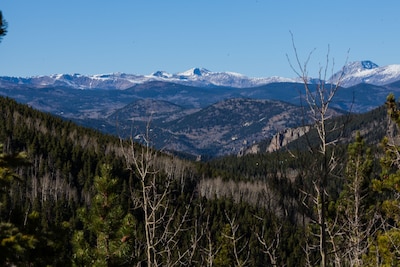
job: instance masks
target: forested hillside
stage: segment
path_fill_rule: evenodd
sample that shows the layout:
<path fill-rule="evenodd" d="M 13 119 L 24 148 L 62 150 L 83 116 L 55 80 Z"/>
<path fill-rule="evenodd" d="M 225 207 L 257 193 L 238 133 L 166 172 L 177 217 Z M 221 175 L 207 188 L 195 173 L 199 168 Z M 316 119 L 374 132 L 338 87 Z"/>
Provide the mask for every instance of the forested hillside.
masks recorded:
<path fill-rule="evenodd" d="M 400 117 L 395 100 L 393 96 L 388 98 L 387 107 L 393 121 L 387 128 L 389 135 L 381 142 L 362 131 L 354 135 L 350 145 L 343 142 L 329 146 L 321 153 L 321 142 L 269 153 L 224 157 L 207 162 L 192 162 L 151 149 L 151 133 L 143 133 L 144 141 L 142 145 L 98 132 L 38 111 L 7 98 L 0 98 L 0 187 L 0 265 L 5 266 L 292 266 L 319 266 L 324 260 L 331 266 L 397 266 L 400 260 L 398 184 L 400 180 L 398 148 L 394 134 Z M 384 113 L 381 109 L 370 116 Z"/>
<path fill-rule="evenodd" d="M 7 98 L 1 98 L 0 136 L 4 146 L 4 155 L 14 155 L 19 152 L 25 151 L 29 164 L 14 169 L 19 178 L 4 184 L 1 205 L 1 223 L 13 223 L 13 231 L 2 236 L 1 250 L 7 255 L 2 263 L 32 264 L 36 266 L 52 265 L 59 266 L 71 265 L 86 266 L 94 265 L 125 266 L 148 263 L 154 265 L 180 265 L 184 264 L 203 266 L 220 261 L 230 265 L 236 260 L 246 262 L 267 262 L 267 254 L 263 253 L 254 233 L 263 234 L 272 230 L 264 225 L 274 222 L 275 215 L 267 210 L 260 210 L 244 202 L 235 204 L 230 198 L 207 199 L 199 196 L 198 182 L 202 176 L 197 170 L 196 164 L 161 154 L 146 147 L 141 147 L 128 141 L 121 142 L 118 138 L 101 134 L 96 131 L 79 127 L 72 123 L 32 109 Z M 298 242 L 294 242 L 281 252 L 290 255 Z M 297 262 L 300 255 L 293 254 L 284 258 Z M 17 234 L 30 237 L 30 244 L 24 239 L 16 238 Z M 236 236 L 233 241 L 227 237 Z M 234 246 L 238 254 L 234 255 Z"/>

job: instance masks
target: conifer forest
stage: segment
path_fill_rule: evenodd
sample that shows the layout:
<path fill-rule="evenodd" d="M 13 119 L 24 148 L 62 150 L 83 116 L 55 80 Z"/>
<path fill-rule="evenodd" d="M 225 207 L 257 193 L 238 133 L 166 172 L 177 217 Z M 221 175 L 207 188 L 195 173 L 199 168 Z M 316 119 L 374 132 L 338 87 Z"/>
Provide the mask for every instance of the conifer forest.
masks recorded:
<path fill-rule="evenodd" d="M 394 95 L 389 95 L 385 105 L 366 114 L 346 116 L 347 128 L 356 128 L 370 120 L 379 121 L 380 128 L 365 136 L 361 131 L 351 131 L 351 143 L 338 140 L 343 132 L 333 129 L 345 119 L 326 120 L 325 139 L 319 139 L 321 128 L 309 132 L 309 137 L 288 148 L 273 152 L 216 158 L 205 162 L 193 161 L 152 149 L 150 133 L 141 145 L 132 140 L 104 134 L 20 104 L 9 98 L 0 98 L 0 138 L 1 142 L 0 167 L 1 198 L 0 215 L 0 260 L 2 266 L 397 266 L 400 260 L 399 149 L 398 127 L 400 123 L 400 112 Z"/>

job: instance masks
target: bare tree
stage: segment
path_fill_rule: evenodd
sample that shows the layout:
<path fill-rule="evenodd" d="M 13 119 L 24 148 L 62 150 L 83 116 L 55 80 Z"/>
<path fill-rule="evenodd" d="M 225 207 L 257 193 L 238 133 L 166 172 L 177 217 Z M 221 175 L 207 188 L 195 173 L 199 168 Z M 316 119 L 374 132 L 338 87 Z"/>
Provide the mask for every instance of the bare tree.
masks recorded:
<path fill-rule="evenodd" d="M 173 266 L 182 265 L 183 261 L 190 262 L 191 258 L 197 248 L 198 238 L 197 234 L 193 235 L 191 245 L 187 248 L 182 249 L 178 240 L 180 234 L 189 230 L 188 226 L 189 220 L 188 215 L 191 203 L 185 204 L 184 210 L 182 214 L 178 214 L 178 210 L 172 207 L 171 196 L 173 185 L 176 179 L 182 179 L 181 175 L 177 178 L 175 174 L 174 162 L 163 162 L 162 158 L 157 151 L 152 148 L 149 135 L 150 131 L 150 123 L 148 123 L 146 130 L 146 134 L 142 136 L 144 144 L 140 145 L 134 142 L 133 138 L 131 138 L 127 148 L 121 138 L 121 145 L 128 168 L 133 173 L 134 181 L 131 185 L 131 198 L 135 208 L 139 208 L 143 212 L 145 241 L 145 251 L 147 266 Z M 133 183 L 137 182 L 138 186 Z"/>
<path fill-rule="evenodd" d="M 282 225 L 274 225 L 273 234 L 274 232 L 274 237 L 270 238 L 269 239 L 264 236 L 264 229 L 262 229 L 262 234 L 256 233 L 257 237 L 258 240 L 263 247 L 263 252 L 269 257 L 271 265 L 274 266 L 278 266 L 278 261 L 279 259 L 277 254 L 281 240 Z"/>
<path fill-rule="evenodd" d="M 201 249 L 202 261 L 202 266 L 212 267 L 214 262 L 215 257 L 218 253 L 220 249 L 220 247 L 218 247 L 214 244 L 212 234 L 209 226 L 210 224 L 209 219 L 209 215 L 206 220 L 206 222 L 203 229 L 205 230 L 206 246 Z"/>
<path fill-rule="evenodd" d="M 236 222 L 236 217 L 230 218 L 226 212 L 225 214 L 228 221 L 230 230 L 230 234 L 225 234 L 223 233 L 224 236 L 229 239 L 232 245 L 233 253 L 235 264 L 235 266 L 240 267 L 247 266 L 248 264 L 250 254 L 250 250 L 248 248 L 248 240 L 245 240 L 244 244 L 240 245 L 239 246 L 239 241 L 243 239 L 245 235 L 242 235 L 238 236 L 239 223 L 238 225 Z M 243 259 L 243 255 L 245 255 L 244 257 Z"/>
<path fill-rule="evenodd" d="M 344 76 L 344 71 L 342 71 L 335 81 L 327 82 L 329 68 L 332 67 L 332 75 L 335 63 L 330 64 L 329 55 L 329 45 L 325 65 L 319 67 L 319 74 L 318 79 L 315 85 L 310 85 L 310 77 L 308 73 L 308 65 L 314 51 L 310 52 L 304 64 L 301 63 L 294 40 L 293 34 L 291 32 L 293 51 L 294 49 L 296 68 L 291 62 L 289 56 L 287 56 L 290 65 L 292 69 L 302 81 L 305 89 L 304 96 L 307 108 L 305 113 L 311 120 L 311 122 L 318 135 L 318 146 L 315 148 L 309 141 L 309 151 L 322 161 L 316 163 L 316 174 L 312 181 L 314 192 L 305 194 L 306 198 L 310 199 L 316 211 L 316 217 L 312 220 L 318 227 L 318 231 L 317 235 L 319 242 L 318 248 L 320 256 L 320 263 L 323 267 L 327 266 L 328 258 L 326 213 L 328 200 L 327 185 L 328 180 L 333 174 L 337 166 L 337 160 L 334 149 L 328 149 L 338 143 L 338 138 L 330 139 L 330 134 L 339 130 L 340 126 L 334 125 L 328 127 L 327 122 L 332 116 L 331 107 L 333 99 L 340 87 L 341 82 Z"/>

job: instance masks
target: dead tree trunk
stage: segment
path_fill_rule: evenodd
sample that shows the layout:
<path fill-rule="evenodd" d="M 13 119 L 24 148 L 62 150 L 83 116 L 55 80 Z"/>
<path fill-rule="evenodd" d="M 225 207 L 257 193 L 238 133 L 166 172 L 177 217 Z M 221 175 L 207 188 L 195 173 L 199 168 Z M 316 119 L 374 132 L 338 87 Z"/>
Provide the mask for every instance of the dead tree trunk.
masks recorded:
<path fill-rule="evenodd" d="M 311 85 L 307 67 L 311 58 L 313 50 L 308 56 L 304 64 L 301 64 L 292 34 L 292 44 L 295 55 L 297 67 L 294 67 L 288 57 L 289 63 L 292 69 L 302 81 L 304 85 L 304 98 L 306 105 L 305 113 L 311 123 L 318 134 L 318 146 L 313 146 L 309 141 L 309 150 L 312 154 L 321 159 L 317 172 L 313 181 L 314 187 L 314 192 L 305 194 L 307 198 L 311 198 L 316 210 L 316 218 L 314 221 L 318 227 L 318 233 L 315 233 L 319 240 L 318 248 L 320 256 L 320 265 L 323 267 L 327 266 L 328 260 L 327 235 L 327 224 L 326 220 L 327 200 L 328 195 L 326 190 L 328 180 L 336 167 L 337 160 L 333 149 L 328 151 L 328 147 L 332 147 L 338 142 L 338 138 L 331 140 L 328 138 L 329 134 L 338 130 L 338 126 L 327 126 L 328 119 L 332 118 L 332 113 L 330 107 L 334 97 L 340 87 L 344 72 L 343 70 L 336 81 L 327 82 L 327 77 L 328 69 L 330 65 L 329 60 L 329 46 L 327 54 L 325 66 L 319 68 L 319 79 L 315 85 Z M 331 65 L 333 70 L 334 64 Z"/>

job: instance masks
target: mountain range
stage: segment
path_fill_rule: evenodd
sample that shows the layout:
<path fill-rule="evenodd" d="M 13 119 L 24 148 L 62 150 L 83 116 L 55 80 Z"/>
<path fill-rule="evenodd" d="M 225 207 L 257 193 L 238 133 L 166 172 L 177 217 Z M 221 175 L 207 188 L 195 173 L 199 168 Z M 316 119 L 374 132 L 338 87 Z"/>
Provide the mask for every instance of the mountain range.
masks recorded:
<path fill-rule="evenodd" d="M 251 78 L 238 73 L 228 72 L 212 72 L 203 68 L 193 68 L 182 73 L 170 74 L 164 71 L 157 71 L 149 75 L 140 75 L 121 73 L 117 73 L 93 75 L 69 74 L 57 74 L 45 76 L 36 76 L 24 78 L 18 77 L 0 77 L 0 86 L 25 86 L 33 88 L 45 88 L 59 86 L 77 89 L 126 89 L 136 85 L 155 81 L 173 83 L 184 85 L 199 87 L 212 87 L 219 86 L 239 88 L 253 87 L 274 82 L 295 82 L 297 79 L 292 79 L 279 77 L 259 78 Z"/>
<path fill-rule="evenodd" d="M 302 112 L 304 86 L 298 78 L 271 77 L 267 78 L 253 78 L 230 72 L 212 72 L 203 68 L 194 68 L 184 72 L 171 74 L 160 70 L 149 75 L 140 75 L 119 73 L 95 75 L 63 74 L 29 77 L 25 78 L 0 76 L 0 95 L 7 96 L 40 110 L 45 111 L 105 132 L 125 136 L 132 135 L 139 140 L 147 130 L 150 122 L 152 143 L 157 148 L 195 155 L 214 156 L 239 153 L 253 144 L 272 137 L 278 132 L 304 124 Z M 335 82 L 341 76 L 341 86 L 334 98 L 332 114 L 337 115 L 350 112 L 363 113 L 371 110 L 383 104 L 389 92 L 400 94 L 400 65 L 392 65 L 381 67 L 370 61 L 360 61 L 347 64 L 343 69 L 329 78 L 328 82 Z M 318 86 L 319 80 L 309 78 L 311 90 Z"/>
<path fill-rule="evenodd" d="M 229 72 L 213 72 L 203 68 L 194 68 L 180 73 L 171 74 L 164 71 L 157 71 L 149 75 L 141 75 L 121 73 L 100 74 L 94 75 L 68 74 L 56 74 L 44 76 L 20 77 L 16 77 L 0 76 L 0 87 L 18 87 L 25 86 L 31 88 L 65 87 L 77 89 L 127 89 L 135 85 L 156 81 L 180 84 L 197 87 L 222 87 L 243 88 L 256 87 L 272 83 L 301 83 L 300 77 L 292 78 L 279 77 L 277 76 L 260 78 L 248 77 L 239 73 Z M 391 65 L 380 67 L 376 64 L 368 60 L 349 63 L 331 77 L 328 81 L 336 82 L 338 76 L 344 73 L 340 85 L 346 88 L 362 83 L 377 85 L 385 85 L 400 80 L 400 65 Z"/>

